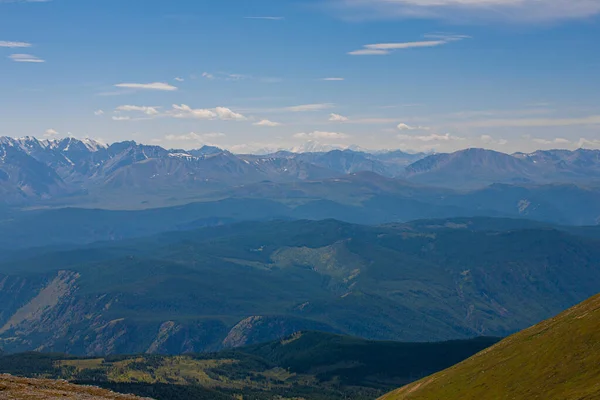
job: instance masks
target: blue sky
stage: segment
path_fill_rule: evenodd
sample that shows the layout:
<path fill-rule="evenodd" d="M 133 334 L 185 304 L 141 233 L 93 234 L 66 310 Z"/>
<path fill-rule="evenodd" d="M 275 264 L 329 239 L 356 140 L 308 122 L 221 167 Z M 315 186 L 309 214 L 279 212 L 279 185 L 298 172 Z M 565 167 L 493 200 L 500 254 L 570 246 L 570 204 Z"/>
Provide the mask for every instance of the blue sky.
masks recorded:
<path fill-rule="evenodd" d="M 310 141 L 331 145 L 446 151 L 469 147 L 484 147 L 508 152 L 550 148 L 600 148 L 600 2 L 595 0 L 263 0 L 169 0 L 54 0 L 48 1 L 0 0 L 0 135 L 50 137 L 72 136 L 97 138 L 107 142 L 131 139 L 166 147 L 193 148 L 209 143 L 241 152 L 265 148 L 293 148 Z"/>

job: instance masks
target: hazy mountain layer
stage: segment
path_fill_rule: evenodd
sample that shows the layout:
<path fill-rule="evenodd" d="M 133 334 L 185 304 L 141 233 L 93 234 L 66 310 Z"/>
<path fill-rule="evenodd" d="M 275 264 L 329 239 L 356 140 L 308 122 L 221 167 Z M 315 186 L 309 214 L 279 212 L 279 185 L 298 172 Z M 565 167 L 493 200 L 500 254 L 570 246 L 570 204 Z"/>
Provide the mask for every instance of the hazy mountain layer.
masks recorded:
<path fill-rule="evenodd" d="M 364 338 L 409 341 L 444 340 L 477 336 L 504 336 L 558 313 L 600 290 L 600 249 L 596 229 L 558 230 L 523 221 L 462 219 L 371 227 L 328 221 L 245 223 L 160 235 L 153 238 L 103 244 L 63 251 L 39 250 L 4 256 L 13 260 L 0 265 L 0 346 L 10 351 L 39 350 L 77 354 L 156 353 L 193 352 L 254 343 L 284 336 L 300 330 L 316 330 L 350 334 Z"/>
<path fill-rule="evenodd" d="M 576 183 L 580 185 L 597 185 L 600 181 L 600 151 L 591 150 L 563 151 L 539 151 L 534 153 L 510 155 L 482 149 L 469 149 L 450 154 L 410 154 L 399 151 L 368 153 L 363 151 L 337 150 L 326 152 L 292 153 L 283 151 L 265 155 L 238 155 L 213 147 L 206 147 L 196 150 L 172 150 L 129 142 L 116 143 L 108 146 L 89 139 L 40 140 L 30 137 L 17 139 L 2 137 L 0 141 L 0 203 L 13 206 L 34 205 L 97 205 L 103 208 L 144 208 L 187 203 L 195 200 L 208 198 L 225 189 L 238 188 L 267 181 L 277 184 L 289 184 L 305 182 L 320 182 L 350 174 L 368 172 L 389 178 L 402 179 L 418 183 L 455 189 L 478 189 L 495 183 L 527 185 Z"/>

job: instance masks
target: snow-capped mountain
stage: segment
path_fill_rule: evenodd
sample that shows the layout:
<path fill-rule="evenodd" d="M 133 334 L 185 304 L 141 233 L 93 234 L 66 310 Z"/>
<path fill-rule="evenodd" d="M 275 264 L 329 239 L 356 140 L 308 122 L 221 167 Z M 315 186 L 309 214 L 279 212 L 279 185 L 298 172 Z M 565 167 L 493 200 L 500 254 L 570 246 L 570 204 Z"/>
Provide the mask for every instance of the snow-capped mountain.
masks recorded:
<path fill-rule="evenodd" d="M 24 204 L 73 195 L 86 196 L 94 193 L 99 197 L 112 192 L 116 198 L 132 191 L 142 195 L 160 193 L 164 196 L 185 193 L 192 197 L 196 193 L 267 181 L 279 183 L 328 179 L 359 172 L 370 172 L 389 178 L 402 178 L 425 184 L 458 188 L 475 188 L 494 183 L 524 184 L 558 182 L 600 182 L 600 151 L 587 150 L 567 151 L 562 150 L 510 155 L 481 149 L 470 149 L 450 154 L 411 154 L 399 151 L 373 153 L 348 149 L 332 149 L 313 142 L 295 150 L 304 152 L 280 151 L 264 155 L 237 155 L 214 146 L 206 146 L 196 150 L 170 150 L 129 141 L 107 145 L 91 139 L 66 138 L 58 140 L 40 139 L 29 137 L 18 138 L 0 137 L 0 204 Z"/>

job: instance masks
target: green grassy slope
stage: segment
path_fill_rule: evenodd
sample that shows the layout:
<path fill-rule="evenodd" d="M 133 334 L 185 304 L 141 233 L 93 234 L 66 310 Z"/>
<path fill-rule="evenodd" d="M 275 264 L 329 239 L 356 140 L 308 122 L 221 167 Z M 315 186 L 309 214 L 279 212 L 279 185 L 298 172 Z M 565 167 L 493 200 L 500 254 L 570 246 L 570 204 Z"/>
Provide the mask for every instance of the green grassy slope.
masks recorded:
<path fill-rule="evenodd" d="M 510 337 L 496 345 L 449 369 L 402 388 L 383 397 L 382 400 L 494 400 L 498 399 L 529 400 L 560 400 L 569 399 L 590 400 L 600 398 L 600 294 L 583 303 L 572 308 L 556 317 Z"/>

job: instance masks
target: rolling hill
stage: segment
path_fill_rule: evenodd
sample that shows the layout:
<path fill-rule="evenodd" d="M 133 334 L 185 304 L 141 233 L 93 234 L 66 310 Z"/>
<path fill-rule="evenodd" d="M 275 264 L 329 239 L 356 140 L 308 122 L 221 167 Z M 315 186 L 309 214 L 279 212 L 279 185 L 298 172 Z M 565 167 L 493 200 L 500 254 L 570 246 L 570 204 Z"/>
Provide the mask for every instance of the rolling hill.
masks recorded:
<path fill-rule="evenodd" d="M 598 367 L 600 354 L 600 294 L 572 308 L 558 316 L 512 336 L 492 347 L 449 369 L 402 388 L 381 398 L 383 400 L 446 400 L 513 399 L 517 400 L 534 399 L 554 400 L 573 399 L 600 399 L 600 371 Z"/>
<path fill-rule="evenodd" d="M 377 342 L 317 332 L 299 332 L 280 340 L 216 353 L 169 356 L 147 355 L 113 356 L 94 358 L 80 358 L 57 354 L 26 353 L 0 356 L 0 372 L 27 377 L 41 377 L 93 384 L 124 392 L 153 397 L 157 400 L 233 399 L 239 396 L 256 399 L 273 399 L 279 396 L 313 399 L 372 399 L 400 384 L 411 382 L 423 376 L 447 368 L 496 343 L 499 339 L 485 338 L 437 343 L 413 343 Z"/>
<path fill-rule="evenodd" d="M 57 250 L 43 249 L 12 253 L 0 266 L 0 348 L 13 352 L 35 350 L 91 355 L 145 353 L 178 354 L 241 346 L 279 338 L 300 330 L 317 330 L 379 340 L 418 341 L 438 341 L 479 336 L 505 336 L 558 313 L 600 291 L 600 248 L 597 237 L 585 230 L 564 230 L 524 221 L 463 219 L 386 225 L 375 227 L 349 224 L 333 220 L 252 222 L 219 226 L 138 239 Z"/>
<path fill-rule="evenodd" d="M 286 183 L 266 181 L 216 191 L 201 201 L 193 201 L 185 197 L 171 196 L 169 203 L 177 204 L 182 201 L 186 204 L 167 207 L 159 207 L 134 196 L 127 200 L 140 203 L 133 209 L 113 209 L 106 203 L 97 204 L 98 208 L 73 208 L 35 208 L 23 210 L 0 208 L 0 249 L 4 251 L 43 246 L 85 244 L 97 241 L 111 241 L 146 236 L 169 231 L 182 231 L 244 221 L 295 220 L 301 219 L 318 220 L 331 218 L 350 223 L 372 225 L 401 222 L 422 219 L 464 217 L 499 217 L 528 219 L 563 225 L 597 225 L 600 220 L 600 188 L 565 185 L 524 186 L 497 184 L 476 191 L 463 192 L 427 187 L 402 180 L 387 178 L 368 171 L 331 179 Z M 117 197 L 129 197 L 126 190 Z"/>

